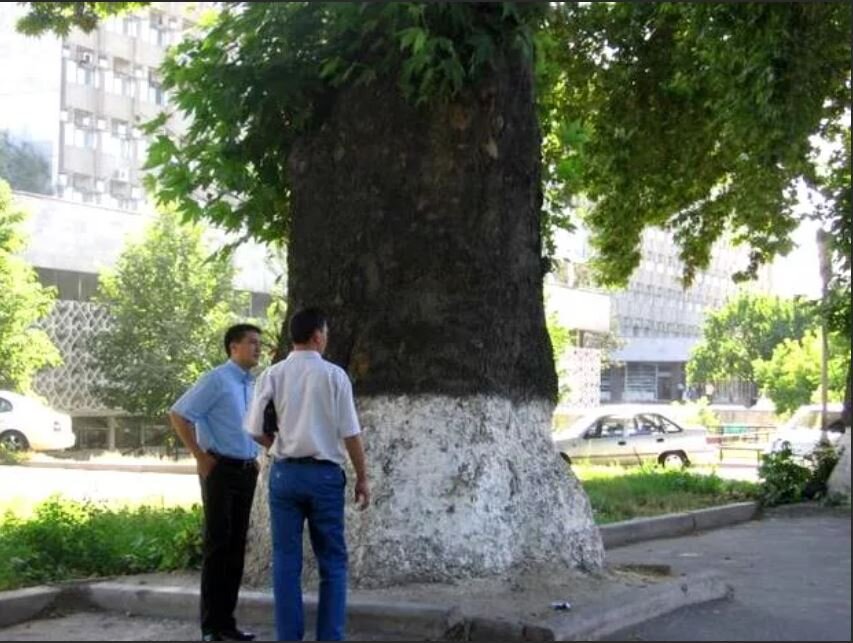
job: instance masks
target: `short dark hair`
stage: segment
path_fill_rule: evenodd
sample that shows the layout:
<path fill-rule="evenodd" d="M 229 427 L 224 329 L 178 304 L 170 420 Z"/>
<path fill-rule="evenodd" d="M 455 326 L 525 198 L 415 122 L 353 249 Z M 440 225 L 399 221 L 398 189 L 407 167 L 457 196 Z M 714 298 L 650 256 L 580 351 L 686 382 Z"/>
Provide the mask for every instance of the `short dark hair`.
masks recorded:
<path fill-rule="evenodd" d="M 224 347 L 227 355 L 230 357 L 230 345 L 241 341 L 247 333 L 254 332 L 262 335 L 262 330 L 255 325 L 242 323 L 234 325 L 228 328 L 224 336 Z"/>
<path fill-rule="evenodd" d="M 315 331 L 323 329 L 327 322 L 324 312 L 318 308 L 310 307 L 301 310 L 294 314 L 290 321 L 289 327 L 291 340 L 295 343 L 300 344 L 308 342 L 311 338 Z"/>

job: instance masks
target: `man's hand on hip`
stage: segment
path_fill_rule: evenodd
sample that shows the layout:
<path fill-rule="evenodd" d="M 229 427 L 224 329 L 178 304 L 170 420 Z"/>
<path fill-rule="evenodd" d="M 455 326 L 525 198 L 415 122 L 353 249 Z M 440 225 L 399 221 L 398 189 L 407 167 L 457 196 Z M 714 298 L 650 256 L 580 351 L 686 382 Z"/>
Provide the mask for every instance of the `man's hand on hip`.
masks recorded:
<path fill-rule="evenodd" d="M 206 479 L 210 474 L 216 465 L 217 461 L 215 457 L 209 453 L 205 452 L 200 452 L 196 457 L 198 475 L 203 479 Z"/>

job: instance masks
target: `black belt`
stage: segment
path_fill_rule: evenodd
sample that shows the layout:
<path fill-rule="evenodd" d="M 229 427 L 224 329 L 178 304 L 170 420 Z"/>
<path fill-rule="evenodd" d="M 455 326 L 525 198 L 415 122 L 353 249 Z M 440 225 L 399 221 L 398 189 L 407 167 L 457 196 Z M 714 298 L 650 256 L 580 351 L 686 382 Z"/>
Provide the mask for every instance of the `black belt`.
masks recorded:
<path fill-rule="evenodd" d="M 289 464 L 304 464 L 329 465 L 340 466 L 332 461 L 314 458 L 309 456 L 310 457 L 285 457 L 280 460 Z"/>
<path fill-rule="evenodd" d="M 247 469 L 256 466 L 256 459 L 241 459 L 225 456 L 212 451 L 207 451 L 216 459 L 218 463 L 232 467 L 243 469 Z"/>

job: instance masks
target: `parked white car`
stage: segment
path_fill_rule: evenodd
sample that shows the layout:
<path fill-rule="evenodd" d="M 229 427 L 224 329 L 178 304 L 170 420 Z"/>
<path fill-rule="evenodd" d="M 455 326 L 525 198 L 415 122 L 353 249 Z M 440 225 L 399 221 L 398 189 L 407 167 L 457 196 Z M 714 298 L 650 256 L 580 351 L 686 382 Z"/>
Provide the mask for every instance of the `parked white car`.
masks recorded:
<path fill-rule="evenodd" d="M 785 445 L 789 446 L 794 456 L 802 458 L 811 454 L 820 441 L 823 434 L 822 429 L 822 407 L 819 403 L 799 407 L 787 422 L 778 427 L 772 437 L 769 452 L 780 452 Z M 827 430 L 825 435 L 830 444 L 835 445 L 846 431 L 841 419 L 844 404 L 838 403 L 829 403 L 827 407 Z"/>
<path fill-rule="evenodd" d="M 72 431 L 70 415 L 55 411 L 38 400 L 12 392 L 0 390 L 0 444 L 12 451 L 37 450 L 56 450 L 68 448 L 75 444 L 75 436 Z"/>
<path fill-rule="evenodd" d="M 701 427 L 684 428 L 654 407 L 634 406 L 613 406 L 594 409 L 573 422 L 569 427 L 552 434 L 556 447 L 568 462 L 640 464 L 649 460 L 668 467 L 710 462 L 717 453 L 713 445 L 708 442 L 706 430 Z"/>

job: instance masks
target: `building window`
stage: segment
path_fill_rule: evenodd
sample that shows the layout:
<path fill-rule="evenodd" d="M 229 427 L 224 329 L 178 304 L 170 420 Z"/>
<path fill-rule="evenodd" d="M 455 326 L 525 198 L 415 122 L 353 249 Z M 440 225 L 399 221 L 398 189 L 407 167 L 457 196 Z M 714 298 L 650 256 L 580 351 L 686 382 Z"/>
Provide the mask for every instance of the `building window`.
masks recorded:
<path fill-rule="evenodd" d="M 130 125 L 124 120 L 112 119 L 110 133 L 107 139 L 106 151 L 116 157 L 125 160 L 133 160 L 133 143 Z"/>
<path fill-rule="evenodd" d="M 126 36 L 134 38 L 139 35 L 139 20 L 133 16 L 125 16 L 121 22 L 121 33 Z"/>
<path fill-rule="evenodd" d="M 74 116 L 73 122 L 71 125 L 71 131 L 68 143 L 73 146 L 89 149 L 95 149 L 97 146 L 97 136 L 94 124 L 94 119 L 92 114 L 84 111 L 76 110 Z"/>
<path fill-rule="evenodd" d="M 80 85 L 92 87 L 100 87 L 99 76 L 96 69 L 94 52 L 84 49 L 78 49 L 74 59 L 65 59 L 66 68 L 65 69 L 68 82 Z"/>
<path fill-rule="evenodd" d="M 600 377 L 600 397 L 601 401 L 611 401 L 612 396 L 611 385 L 611 378 L 612 368 L 607 368 L 602 371 Z"/>
<path fill-rule="evenodd" d="M 654 401 L 657 397 L 657 372 L 655 364 L 631 363 L 626 363 L 625 376 L 625 384 L 624 401 Z"/>
<path fill-rule="evenodd" d="M 106 78 L 105 83 L 107 91 L 117 95 L 131 97 L 135 97 L 135 80 L 132 75 L 132 70 L 129 61 L 123 59 L 115 58 L 113 62 L 113 68 L 105 74 Z"/>
<path fill-rule="evenodd" d="M 98 276 L 94 274 L 71 271 L 40 268 L 36 269 L 40 283 L 46 287 L 56 287 L 59 300 L 72 301 L 88 301 L 93 297 L 97 289 L 98 281 Z"/>
<path fill-rule="evenodd" d="M 152 44 L 162 47 L 168 45 L 168 35 L 166 27 L 165 18 L 163 14 L 156 12 L 151 12 L 149 18 L 147 27 L 144 31 L 143 39 Z"/>
<path fill-rule="evenodd" d="M 159 106 L 164 106 L 166 102 L 164 89 L 163 89 L 161 80 L 154 70 L 149 70 L 148 87 L 148 101 Z"/>

